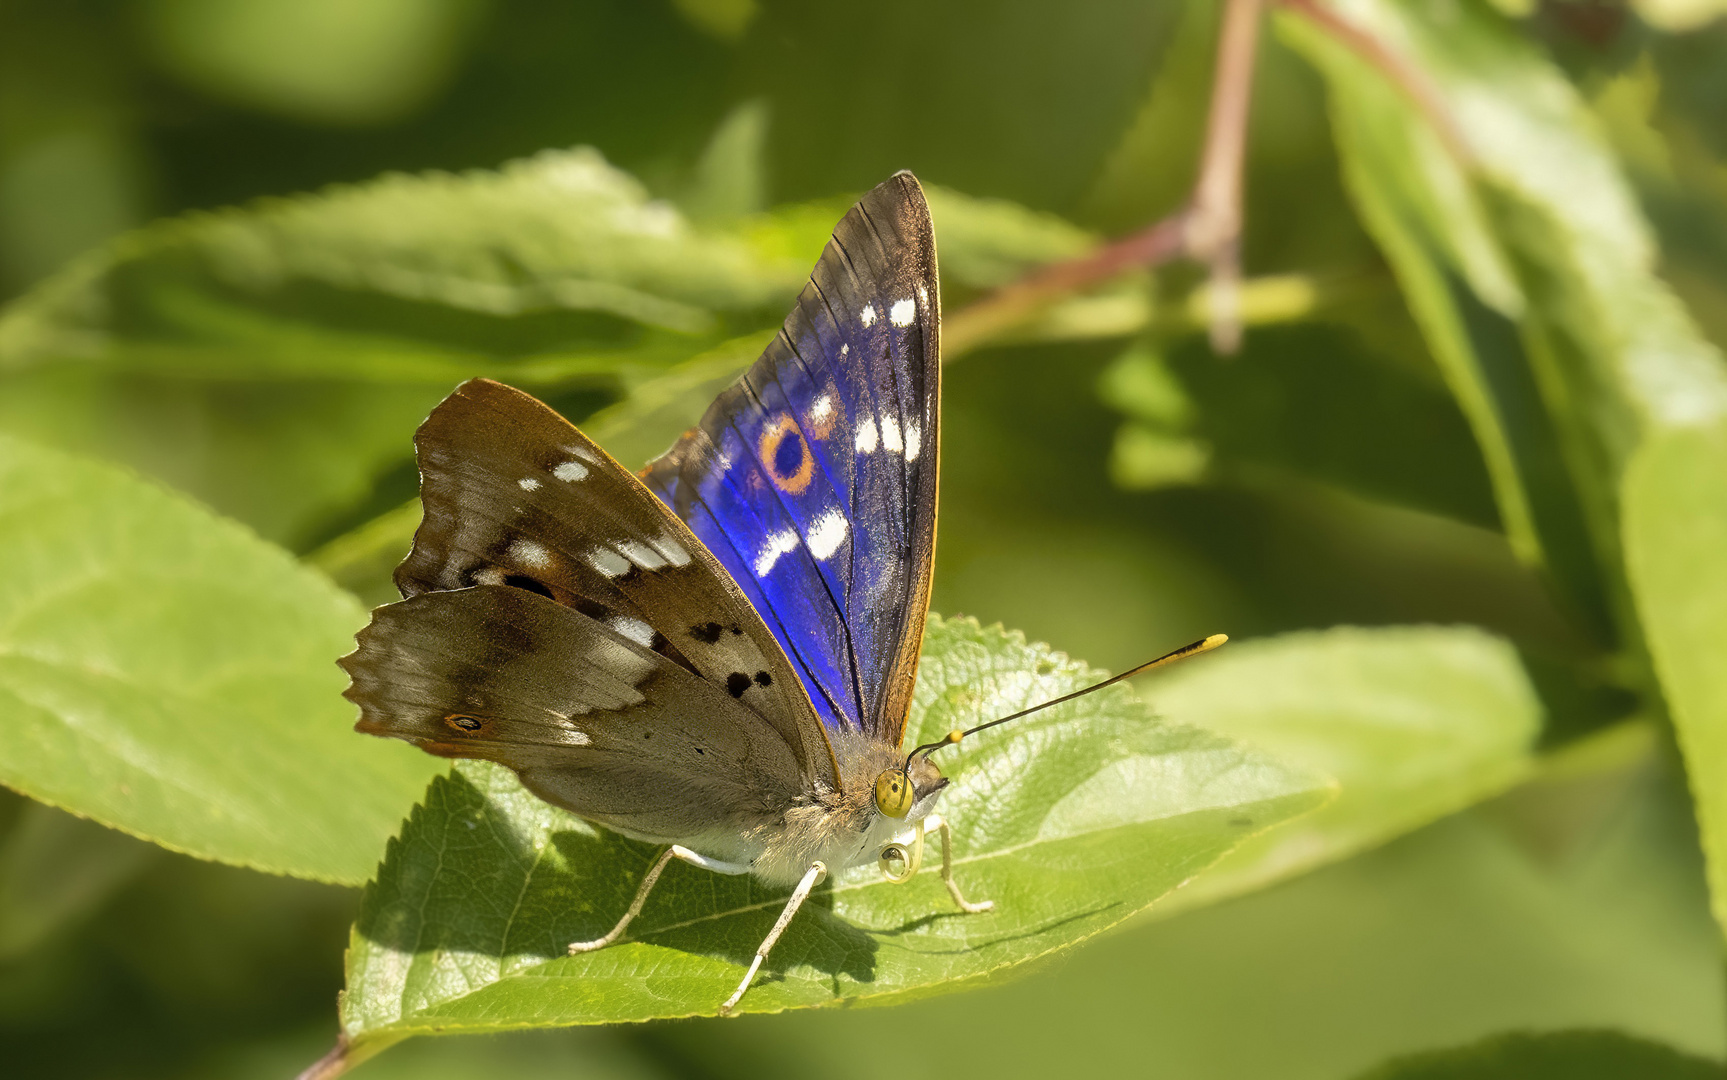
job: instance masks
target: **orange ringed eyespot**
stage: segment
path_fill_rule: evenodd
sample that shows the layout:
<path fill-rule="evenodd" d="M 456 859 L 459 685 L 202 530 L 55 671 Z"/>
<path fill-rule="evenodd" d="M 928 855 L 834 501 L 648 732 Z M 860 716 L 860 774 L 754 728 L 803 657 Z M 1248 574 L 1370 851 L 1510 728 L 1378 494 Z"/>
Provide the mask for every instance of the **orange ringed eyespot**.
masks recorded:
<path fill-rule="evenodd" d="M 780 490 L 793 495 L 802 494 L 808 487 L 813 476 L 814 464 L 813 455 L 806 444 L 794 418 L 788 414 L 781 414 L 773 424 L 764 428 L 758 443 L 759 457 L 770 479 Z"/>

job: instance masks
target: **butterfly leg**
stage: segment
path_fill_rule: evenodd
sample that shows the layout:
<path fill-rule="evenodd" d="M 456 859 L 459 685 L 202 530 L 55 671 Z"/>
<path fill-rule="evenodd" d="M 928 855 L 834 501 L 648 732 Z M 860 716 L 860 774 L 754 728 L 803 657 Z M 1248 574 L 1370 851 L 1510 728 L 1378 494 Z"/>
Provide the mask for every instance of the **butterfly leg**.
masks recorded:
<path fill-rule="evenodd" d="M 962 911 L 973 914 L 986 912 L 994 909 L 994 902 L 989 900 L 973 902 L 967 900 L 953 876 L 952 849 L 953 845 L 951 828 L 940 815 L 930 815 L 925 821 L 925 829 L 934 828 L 939 830 L 942 844 L 942 879 L 956 904 Z"/>
<path fill-rule="evenodd" d="M 599 938 L 588 941 L 571 943 L 567 948 L 571 955 L 593 951 L 614 943 L 641 911 L 647 897 L 670 861 L 675 858 L 714 872 L 735 876 L 749 873 L 749 866 L 715 860 L 678 845 L 672 845 L 663 852 L 646 875 L 626 913 L 609 933 Z"/>
<path fill-rule="evenodd" d="M 758 948 L 747 973 L 734 993 L 719 1008 L 720 1015 L 728 1015 L 746 992 L 765 959 L 810 893 L 828 874 L 827 868 L 821 861 L 815 861 L 799 882 L 776 923 Z"/>

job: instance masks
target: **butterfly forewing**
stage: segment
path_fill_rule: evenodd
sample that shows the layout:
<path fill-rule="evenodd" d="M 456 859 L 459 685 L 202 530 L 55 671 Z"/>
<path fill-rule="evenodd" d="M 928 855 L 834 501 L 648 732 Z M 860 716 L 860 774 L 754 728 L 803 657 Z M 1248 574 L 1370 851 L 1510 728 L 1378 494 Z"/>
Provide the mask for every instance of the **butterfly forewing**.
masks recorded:
<path fill-rule="evenodd" d="M 928 603 L 936 502 L 939 388 L 939 309 L 934 248 L 927 206 L 915 179 L 903 172 L 870 192 L 842 220 L 782 331 L 740 381 L 720 396 L 697 427 L 643 473 L 648 482 L 728 570 L 790 656 L 824 722 L 898 744 L 903 732 Z"/>
<path fill-rule="evenodd" d="M 467 382 L 435 410 L 416 435 L 425 516 L 409 557 L 397 571 L 397 583 L 406 598 L 478 587 L 499 587 L 537 596 L 718 687 L 778 730 L 810 782 L 837 783 L 834 760 L 794 668 L 748 601 L 690 530 L 635 478 L 555 412 L 530 396 L 487 379 Z"/>

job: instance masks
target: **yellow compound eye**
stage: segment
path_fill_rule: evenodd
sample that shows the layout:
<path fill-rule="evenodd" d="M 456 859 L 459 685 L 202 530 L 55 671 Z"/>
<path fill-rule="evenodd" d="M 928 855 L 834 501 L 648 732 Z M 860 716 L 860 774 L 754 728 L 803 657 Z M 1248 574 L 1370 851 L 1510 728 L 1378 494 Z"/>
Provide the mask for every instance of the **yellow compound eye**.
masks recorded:
<path fill-rule="evenodd" d="M 878 809 L 883 815 L 896 819 L 905 817 L 913 805 L 914 797 L 912 785 L 906 772 L 902 768 L 882 772 L 875 782 L 875 801 Z"/>

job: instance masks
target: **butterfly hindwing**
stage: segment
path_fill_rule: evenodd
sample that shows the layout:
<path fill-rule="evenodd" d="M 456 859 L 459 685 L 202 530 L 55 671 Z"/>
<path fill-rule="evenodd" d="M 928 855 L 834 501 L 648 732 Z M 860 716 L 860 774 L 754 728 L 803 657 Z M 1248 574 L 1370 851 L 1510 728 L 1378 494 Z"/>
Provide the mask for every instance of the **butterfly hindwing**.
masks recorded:
<path fill-rule="evenodd" d="M 788 653 L 824 722 L 898 744 L 903 733 L 927 609 L 934 547 L 939 403 L 939 308 L 934 247 L 927 205 L 915 178 L 902 172 L 870 192 L 844 217 L 780 333 L 743 377 L 719 397 L 696 428 L 643 472 L 647 481 L 727 569 Z"/>
<path fill-rule="evenodd" d="M 425 516 L 409 556 L 397 570 L 396 581 L 406 598 L 491 586 L 537 596 L 716 687 L 777 729 L 808 782 L 837 783 L 831 750 L 790 661 L 743 594 L 688 528 L 634 477 L 550 408 L 522 392 L 484 379 L 467 382 L 435 409 L 416 435 Z"/>
<path fill-rule="evenodd" d="M 801 767 L 777 730 L 726 691 L 599 622 L 522 588 L 484 585 L 452 591 L 426 593 L 379 610 L 358 637 L 358 650 L 341 661 L 353 680 L 347 696 L 362 707 L 361 731 L 406 739 L 435 754 L 496 760 L 517 770 L 530 790 L 590 819 L 647 839 L 675 840 L 772 820 L 774 807 L 789 805 L 803 789 Z"/>

